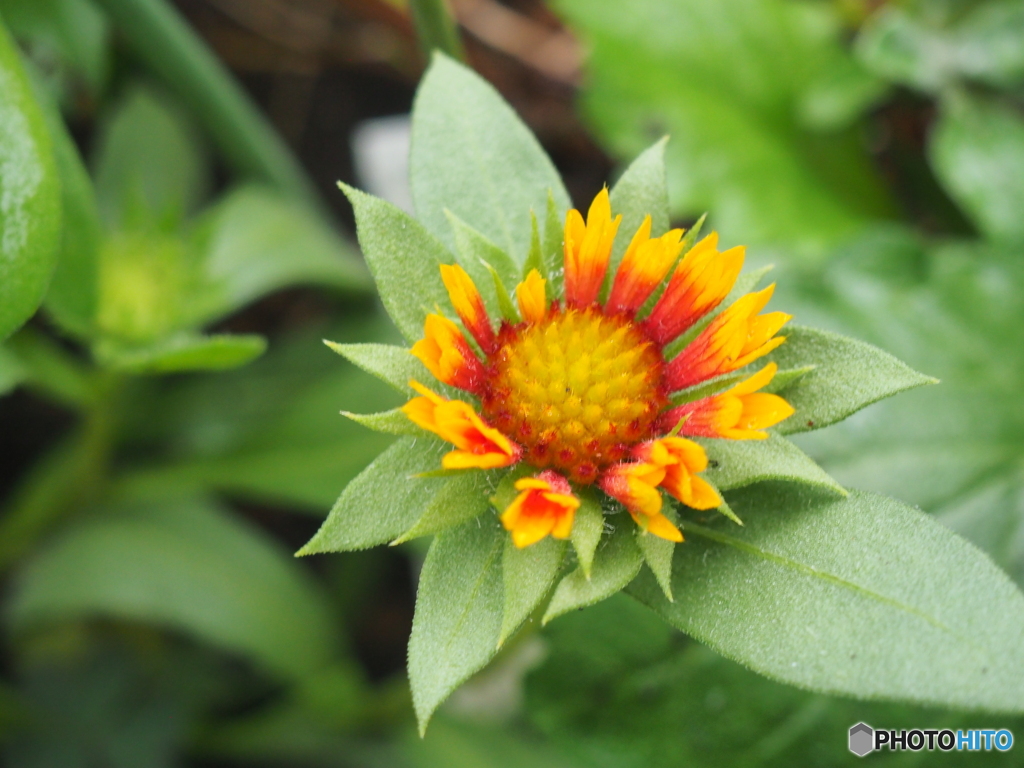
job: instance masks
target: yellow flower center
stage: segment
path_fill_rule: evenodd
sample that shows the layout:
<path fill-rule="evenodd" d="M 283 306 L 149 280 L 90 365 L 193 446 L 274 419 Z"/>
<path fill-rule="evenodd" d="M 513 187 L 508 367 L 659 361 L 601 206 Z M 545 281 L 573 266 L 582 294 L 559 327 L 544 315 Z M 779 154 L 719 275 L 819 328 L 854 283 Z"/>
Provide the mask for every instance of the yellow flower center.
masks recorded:
<path fill-rule="evenodd" d="M 483 410 L 488 422 L 520 443 L 525 449 L 524 459 L 535 468 L 554 467 L 578 483 L 592 483 L 602 469 L 627 457 L 632 446 L 650 437 L 652 425 L 667 401 L 661 388 L 662 358 L 660 352 L 629 319 L 620 316 L 606 317 L 597 309 L 553 311 L 538 323 L 504 328 L 499 337 L 499 349 L 490 357 L 488 383 L 482 395 Z"/>

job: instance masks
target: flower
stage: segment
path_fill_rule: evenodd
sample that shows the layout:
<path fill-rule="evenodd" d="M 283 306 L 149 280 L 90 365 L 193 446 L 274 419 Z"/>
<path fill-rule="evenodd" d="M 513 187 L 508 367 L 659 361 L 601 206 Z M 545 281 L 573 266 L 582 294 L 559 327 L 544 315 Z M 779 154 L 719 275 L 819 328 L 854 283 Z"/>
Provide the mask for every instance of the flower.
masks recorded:
<path fill-rule="evenodd" d="M 569 482 L 562 476 L 550 470 L 546 470 L 533 477 L 520 478 L 513 485 L 520 493 L 501 515 L 501 521 L 505 528 L 511 532 L 513 543 L 518 547 L 528 546 L 551 534 L 554 538 L 565 539 L 569 537 L 576 509 L 580 506 L 580 501 L 573 495 Z"/>
<path fill-rule="evenodd" d="M 674 542 L 682 541 L 682 533 L 663 511 L 663 491 L 690 508 L 704 510 L 722 505 L 720 494 L 701 475 L 709 463 L 703 447 L 689 438 L 758 439 L 794 411 L 781 396 L 762 392 L 778 370 L 773 362 L 726 390 L 688 399 L 686 391 L 747 366 L 785 342 L 777 333 L 791 316 L 780 312 L 762 313 L 775 286 L 742 296 L 713 316 L 733 288 L 744 261 L 743 247 L 719 251 L 716 232 L 700 240 L 680 259 L 686 241 L 678 228 L 652 239 L 649 215 L 635 232 L 611 281 L 606 277 L 621 216 L 613 217 L 607 190 L 601 190 L 585 218 L 575 209 L 568 212 L 564 233 L 564 295 L 549 297 L 550 281 L 532 268 L 514 291 L 519 317 L 494 322 L 472 278 L 459 265 L 441 265 L 441 276 L 466 335 L 455 322 L 438 314 L 427 315 L 423 338 L 410 350 L 440 382 L 465 391 L 474 401 L 449 400 L 413 381 L 419 395 L 401 409 L 413 422 L 457 447 L 441 460 L 446 469 L 494 469 L 524 463 L 536 472 L 515 481 L 516 498 L 500 513 L 516 547 L 526 547 L 549 535 L 565 539 L 571 534 L 580 488 L 593 486 L 623 505 L 643 531 Z M 671 358 L 669 348 L 688 331 L 693 337 Z"/>

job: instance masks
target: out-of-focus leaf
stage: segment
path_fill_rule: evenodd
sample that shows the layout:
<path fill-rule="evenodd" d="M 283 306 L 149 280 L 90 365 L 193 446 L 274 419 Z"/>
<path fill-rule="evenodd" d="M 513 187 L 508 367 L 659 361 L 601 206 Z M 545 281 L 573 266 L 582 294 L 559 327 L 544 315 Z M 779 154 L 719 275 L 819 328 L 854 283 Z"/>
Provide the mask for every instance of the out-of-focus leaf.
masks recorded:
<path fill-rule="evenodd" d="M 501 557 L 506 536 L 495 518 L 480 518 L 439 534 L 431 545 L 420 576 L 412 633 L 410 638 L 408 668 L 414 706 L 422 735 L 436 709 L 459 685 L 484 666 L 497 652 L 502 619 L 503 602 Z"/>
<path fill-rule="evenodd" d="M 320 341 L 325 332 L 341 338 L 391 338 L 393 332 L 382 315 L 374 323 L 348 321 L 339 328 L 311 330 L 279 340 L 264 357 L 239 370 L 177 379 L 172 388 L 162 387 L 158 379 L 137 379 L 122 423 L 129 456 L 147 457 L 145 464 L 136 464 L 125 481 L 140 493 L 166 493 L 168 489 L 208 488 L 323 516 L 338 497 L 340 489 L 393 441 L 393 437 L 372 433 L 338 413 L 343 409 L 384 410 L 395 406 L 400 398 L 389 388 L 330 353 Z"/>
<path fill-rule="evenodd" d="M 54 269 L 60 236 L 61 216 L 60 184 L 51 141 L 42 112 L 35 100 L 16 48 L 5 29 L 0 27 L 0 129 L 0 279 L 0 340 L 4 339 L 32 315 L 42 300 Z"/>
<path fill-rule="evenodd" d="M 213 316 L 229 313 L 270 292 L 297 284 L 313 284 L 342 289 L 364 289 L 370 285 L 369 276 L 351 247 L 304 206 L 285 199 L 277 192 L 257 187 L 244 187 L 231 192 L 209 212 L 199 226 L 199 249 L 204 252 L 206 277 L 223 292 L 223 304 L 212 309 Z"/>
<path fill-rule="evenodd" d="M 18 385 L 26 376 L 25 368 L 16 355 L 4 346 L 0 346 L 0 395 L 5 394 Z"/>
<path fill-rule="evenodd" d="M 276 674 L 305 677 L 327 664 L 336 650 L 337 638 L 325 598 L 285 552 L 259 532 L 225 513 L 206 500 L 184 498 L 159 504 L 132 506 L 93 516 L 62 534 L 33 558 L 20 575 L 11 606 L 12 625 L 20 631 L 44 623 L 93 616 L 108 616 L 169 626 L 250 658 Z"/>
<path fill-rule="evenodd" d="M 94 404 L 98 393 L 97 381 L 83 362 L 72 356 L 60 344 L 30 326 L 22 329 L 6 343 L 6 347 L 0 349 L 0 372 L 6 365 L 15 377 L 60 403 L 74 409 L 85 409 Z M 0 373 L 0 380 L 5 375 Z"/>
<path fill-rule="evenodd" d="M 56 108 L 46 110 L 47 123 L 53 143 L 54 156 L 61 182 L 61 198 L 63 212 L 61 242 L 56 268 L 45 299 L 45 308 L 62 329 L 80 337 L 89 337 L 95 329 L 99 290 L 99 258 L 102 230 L 93 185 L 76 146 Z"/>
<path fill-rule="evenodd" d="M 416 476 L 440 467 L 440 443 L 435 439 L 406 437 L 397 441 L 358 476 L 347 485 L 320 530 L 298 553 L 302 555 L 362 549 L 392 541 L 408 530 L 424 512 L 436 494 L 442 491 L 446 483 L 444 478 Z"/>
<path fill-rule="evenodd" d="M 1024 80 L 1024 4 L 1017 0 L 989 0 L 977 4 L 953 23 L 948 18 L 929 18 L 928 4 L 921 4 L 917 13 L 897 5 L 887 5 L 865 24 L 857 40 L 856 49 L 861 61 L 879 76 L 926 91 L 937 91 L 961 78 L 974 79 L 998 87 L 1010 87 Z"/>
<path fill-rule="evenodd" d="M 1021 506 L 1024 417 L 1024 358 L 1020 341 L 1024 318 L 1024 264 L 1017 249 L 950 244 L 927 252 L 910 248 L 901 240 L 870 237 L 855 243 L 836 257 L 824 277 L 800 286 L 800 281 L 780 280 L 780 301 L 808 321 L 874 342 L 940 379 L 940 385 L 921 388 L 876 405 L 831 428 L 796 438 L 843 485 L 892 495 L 926 509 L 979 545 L 1020 581 L 1024 581 L 1024 510 Z"/>
<path fill-rule="evenodd" d="M 266 339 L 254 334 L 241 335 L 223 334 L 204 336 L 196 334 L 181 333 L 166 337 L 148 346 L 127 346 L 108 341 L 101 341 L 95 348 L 97 359 L 104 365 L 112 369 L 137 374 L 160 374 L 176 372 L 202 370 L 224 370 L 244 365 L 262 354 L 266 348 Z"/>
<path fill-rule="evenodd" d="M 525 260 L 531 237 L 530 211 L 538 215 L 546 208 L 548 192 L 552 192 L 559 211 L 569 207 L 569 197 L 554 166 L 533 135 L 498 93 L 475 73 L 438 52 L 420 85 L 414 106 L 410 166 L 411 187 L 418 218 L 432 234 L 453 249 L 455 241 L 444 210 L 448 209 L 512 256 L 521 265 Z"/>
<path fill-rule="evenodd" d="M 845 495 L 844 489 L 810 458 L 791 442 L 775 434 L 770 433 L 766 440 L 701 439 L 700 443 L 705 447 L 709 460 L 709 468 L 705 476 L 720 490 L 730 490 L 765 481 L 781 481 L 809 486 L 827 494 L 840 497 Z"/>
<path fill-rule="evenodd" d="M 104 86 L 109 70 L 109 28 L 104 15 L 88 0 L 0 0 L 0 11 L 12 35 L 21 41 L 33 60 L 46 65 L 48 77 L 60 91 L 59 95 L 66 101 L 74 95 L 76 80 L 85 83 L 94 94 Z"/>
<path fill-rule="evenodd" d="M 510 728 L 484 727 L 439 717 L 432 725 L 429 739 L 415 738 L 411 733 L 402 746 L 402 753 L 408 761 L 408 768 L 527 768 L 579 768 L 558 750 L 552 748 L 529 732 L 521 734 Z M 395 756 L 384 755 L 381 760 L 384 765 L 395 766 Z"/>
<path fill-rule="evenodd" d="M 441 264 L 454 262 L 454 257 L 416 220 L 392 204 L 343 185 L 343 189 L 355 212 L 358 239 L 385 308 L 405 338 L 411 341 L 422 337 L 424 318 L 438 306 L 451 306 L 438 269 Z"/>
<path fill-rule="evenodd" d="M 616 529 L 602 543 L 596 552 L 589 576 L 580 567 L 565 576 L 559 583 L 543 618 L 544 624 L 570 611 L 592 605 L 611 596 L 628 585 L 640 570 L 643 560 L 632 530 L 634 524 L 621 514 L 616 522 Z"/>
<path fill-rule="evenodd" d="M 673 624 L 716 650 L 769 677 L 815 691 L 878 699 L 1007 712 L 1024 712 L 1024 653 L 1018 641 L 1024 629 L 1024 596 L 982 552 L 923 513 L 892 499 L 856 492 L 845 499 L 825 501 L 784 484 L 738 492 L 728 500 L 746 524 L 743 528 L 713 521 L 706 526 L 683 522 L 687 543 L 676 548 L 673 582 L 674 603 L 667 602 L 654 578 L 643 573 L 629 591 Z"/>
<path fill-rule="evenodd" d="M 1024 119 L 1019 113 L 995 103 L 958 95 L 944 100 L 941 116 L 933 131 L 929 151 L 932 166 L 946 189 L 983 233 L 993 238 L 1024 240 L 1024 218 L 1020 215 L 1024 207 Z"/>
<path fill-rule="evenodd" d="M 977 714 L 827 697 L 768 680 L 671 631 L 649 611 L 621 596 L 553 623 L 545 632 L 549 653 L 544 663 L 527 677 L 527 713 L 532 724 L 571 759 L 588 768 L 679 768 L 785 768 L 789 766 L 853 766 L 861 763 L 848 749 L 847 733 L 851 725 L 862 721 L 885 729 L 942 728 L 970 730 L 980 720 Z M 879 750 L 867 758 L 889 768 L 921 765 L 921 752 Z M 971 762 L 963 752 L 928 752 L 927 765 L 956 766 Z M 1016 732 L 1023 720 L 1004 716 L 999 721 Z"/>
<path fill-rule="evenodd" d="M 113 229 L 173 230 L 201 203 L 208 186 L 206 159 L 187 120 L 164 96 L 146 87 L 137 85 L 130 89 L 111 116 L 101 135 L 94 165 L 98 203 L 103 220 Z"/>
<path fill-rule="evenodd" d="M 854 134 L 827 136 L 806 132 L 800 125 L 805 95 L 833 70 L 850 66 L 839 40 L 839 26 L 826 5 L 763 0 L 646 0 L 625 4 L 562 0 L 556 4 L 593 49 L 584 109 L 609 148 L 620 158 L 633 157 L 665 132 L 673 136 L 666 149 L 670 197 L 675 216 L 693 217 L 710 210 L 715 228 L 732 238 L 748 242 L 782 241 L 814 253 L 846 236 L 869 217 L 887 211 L 886 197 Z"/>

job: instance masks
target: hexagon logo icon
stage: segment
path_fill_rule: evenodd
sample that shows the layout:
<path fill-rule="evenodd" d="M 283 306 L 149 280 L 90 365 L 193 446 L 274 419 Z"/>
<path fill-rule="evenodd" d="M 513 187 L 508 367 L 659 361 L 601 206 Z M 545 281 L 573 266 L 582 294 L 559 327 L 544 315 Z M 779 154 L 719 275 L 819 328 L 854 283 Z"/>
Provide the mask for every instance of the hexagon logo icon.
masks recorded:
<path fill-rule="evenodd" d="M 865 723 L 861 722 L 849 728 L 849 750 L 857 756 L 862 757 L 873 751 L 873 728 Z"/>

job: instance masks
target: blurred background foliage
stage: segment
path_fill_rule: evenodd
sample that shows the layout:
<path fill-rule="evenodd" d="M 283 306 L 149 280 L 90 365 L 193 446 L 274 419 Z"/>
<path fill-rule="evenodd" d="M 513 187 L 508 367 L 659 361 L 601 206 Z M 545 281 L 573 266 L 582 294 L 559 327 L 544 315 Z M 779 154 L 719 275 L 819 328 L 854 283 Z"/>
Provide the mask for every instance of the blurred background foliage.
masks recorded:
<path fill-rule="evenodd" d="M 0 0 L 0 17 L 17 46 L 0 39 L 5 73 L 23 67 L 43 189 L 38 215 L 63 208 L 63 220 L 39 231 L 39 295 L 56 260 L 41 312 L 0 347 L 0 565 L 4 580 L 0 682 L 0 745 L 10 766 L 393 766 L 462 768 L 835 765 L 850 761 L 845 730 L 860 719 L 884 727 L 990 727 L 975 715 L 833 699 L 773 684 L 689 641 L 623 596 L 526 634 L 450 701 L 424 741 L 415 736 L 404 667 L 416 573 L 424 551 L 417 545 L 295 561 L 290 555 L 313 533 L 341 488 L 386 445 L 383 438 L 337 416 L 340 407 L 369 413 L 395 406 L 395 396 L 324 348 L 319 339 L 393 341 L 397 334 L 380 312 L 351 237 L 351 214 L 333 184 L 340 179 L 403 203 L 405 115 L 424 64 L 409 8 L 392 0 Z M 452 0 L 464 55 L 514 105 L 554 158 L 577 205 L 584 203 L 630 158 L 665 133 L 674 219 L 686 226 L 706 210 L 727 244 L 747 242 L 750 265 L 776 264 L 778 304 L 801 321 L 867 339 L 943 382 L 877 406 L 800 442 L 842 483 L 916 503 L 979 545 L 1024 585 L 1024 2 L 1011 0 Z M 970 756 L 897 753 L 871 757 L 884 764 L 963 764 Z M 8 333 L 31 312 L 10 303 L 0 309 L 0 332 Z M 978 761 L 1024 765 L 1020 749 Z M 998 722 L 1024 733 L 1024 720 Z"/>

